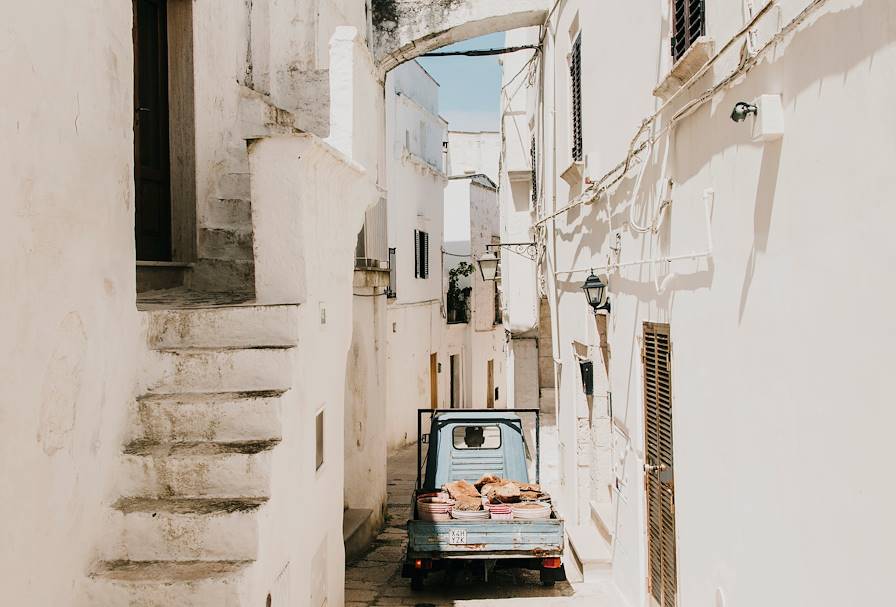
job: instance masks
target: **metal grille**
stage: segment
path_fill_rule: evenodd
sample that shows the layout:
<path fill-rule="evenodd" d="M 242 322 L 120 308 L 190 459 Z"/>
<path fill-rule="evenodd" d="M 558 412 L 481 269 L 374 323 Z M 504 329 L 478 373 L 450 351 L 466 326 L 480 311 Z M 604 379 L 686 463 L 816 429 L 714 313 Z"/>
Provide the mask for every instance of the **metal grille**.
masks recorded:
<path fill-rule="evenodd" d="M 642 363 L 644 376 L 645 447 L 645 482 L 647 498 L 648 540 L 648 582 L 650 593 L 661 607 L 676 607 L 677 583 L 674 499 L 672 406 L 671 377 L 671 347 L 668 324 L 643 323 Z"/>
<path fill-rule="evenodd" d="M 536 137 L 533 134 L 531 141 L 530 153 L 531 159 L 531 199 L 533 203 L 537 203 L 538 197 L 537 163 Z"/>
<path fill-rule="evenodd" d="M 699 37 L 705 34 L 705 11 L 704 0 L 673 0 L 673 26 L 672 49 L 673 58 L 676 62 Z"/>
<path fill-rule="evenodd" d="M 571 69 L 572 97 L 573 131 L 573 137 L 572 156 L 574 161 L 582 161 L 583 157 L 582 110 L 581 77 L 581 33 L 574 42 L 572 49 L 570 71 Z"/>

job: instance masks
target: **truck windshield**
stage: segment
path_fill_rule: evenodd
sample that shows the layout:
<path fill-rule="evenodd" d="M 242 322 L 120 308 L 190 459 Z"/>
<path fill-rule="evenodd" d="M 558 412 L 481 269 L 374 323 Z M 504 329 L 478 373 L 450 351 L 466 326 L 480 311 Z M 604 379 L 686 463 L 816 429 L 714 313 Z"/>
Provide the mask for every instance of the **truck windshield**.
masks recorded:
<path fill-rule="evenodd" d="M 501 431 L 498 425 L 459 425 L 454 427 L 452 432 L 453 440 L 453 445 L 455 449 L 497 449 L 501 447 Z"/>

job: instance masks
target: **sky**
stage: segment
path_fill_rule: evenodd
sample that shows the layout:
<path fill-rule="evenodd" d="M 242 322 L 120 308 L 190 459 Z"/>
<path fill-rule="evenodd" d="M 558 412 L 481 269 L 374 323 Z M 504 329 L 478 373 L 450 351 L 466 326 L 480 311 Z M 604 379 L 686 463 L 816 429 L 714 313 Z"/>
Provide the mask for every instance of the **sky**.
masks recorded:
<path fill-rule="evenodd" d="M 440 113 L 449 123 L 449 130 L 474 131 L 498 131 L 500 124 L 500 104 L 501 70 L 497 56 L 481 57 L 451 57 L 420 58 L 419 62 L 440 83 Z M 439 49 L 439 51 L 503 48 L 505 39 L 504 32 L 465 41 Z"/>

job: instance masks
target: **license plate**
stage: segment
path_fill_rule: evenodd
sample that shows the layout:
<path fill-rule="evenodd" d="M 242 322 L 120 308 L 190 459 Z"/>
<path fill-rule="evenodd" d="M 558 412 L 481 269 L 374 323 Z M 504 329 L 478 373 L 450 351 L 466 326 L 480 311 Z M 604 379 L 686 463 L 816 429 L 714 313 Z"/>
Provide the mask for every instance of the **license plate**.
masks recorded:
<path fill-rule="evenodd" d="M 460 544 L 467 544 L 467 531 L 464 529 L 450 529 L 449 532 L 449 544 L 455 545 Z"/>

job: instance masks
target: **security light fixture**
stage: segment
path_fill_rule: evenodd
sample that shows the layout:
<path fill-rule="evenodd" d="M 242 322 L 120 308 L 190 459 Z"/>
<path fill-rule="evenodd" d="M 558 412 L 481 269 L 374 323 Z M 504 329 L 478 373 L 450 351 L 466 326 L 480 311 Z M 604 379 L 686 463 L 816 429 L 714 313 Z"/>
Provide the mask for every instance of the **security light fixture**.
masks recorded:
<path fill-rule="evenodd" d="M 477 260 L 483 280 L 488 281 L 496 281 L 498 266 L 499 259 L 492 251 L 488 251 Z"/>
<path fill-rule="evenodd" d="M 734 121 L 739 123 L 745 120 L 749 114 L 757 115 L 758 109 L 756 105 L 741 101 L 736 103 L 730 117 Z"/>
<path fill-rule="evenodd" d="M 609 313 L 611 308 L 609 299 L 606 295 L 607 285 L 597 276 L 592 272 L 583 284 L 582 288 L 585 293 L 588 304 L 592 307 L 595 315 L 599 311 L 604 310 Z"/>

